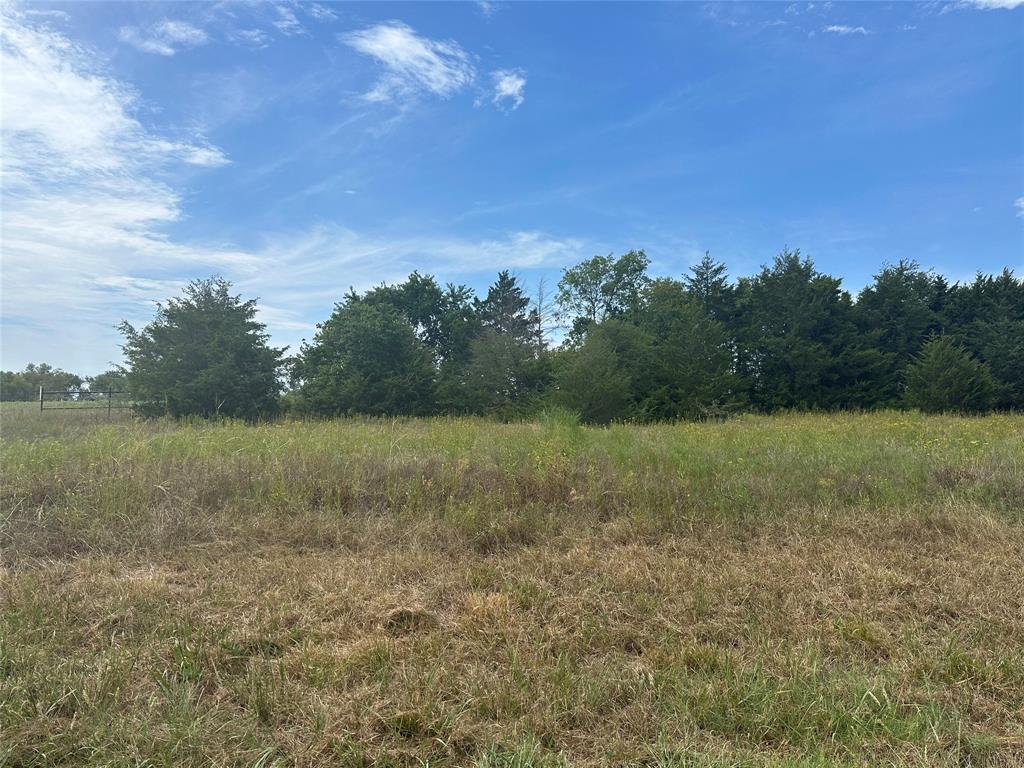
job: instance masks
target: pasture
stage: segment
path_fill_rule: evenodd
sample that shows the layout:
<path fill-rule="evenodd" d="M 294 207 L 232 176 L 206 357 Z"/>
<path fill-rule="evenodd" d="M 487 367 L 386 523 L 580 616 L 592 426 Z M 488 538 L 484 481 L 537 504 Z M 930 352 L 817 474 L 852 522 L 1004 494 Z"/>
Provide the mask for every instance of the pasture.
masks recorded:
<path fill-rule="evenodd" d="M 1024 417 L 1003 414 L 970 419 L 902 413 L 744 417 L 718 423 L 584 428 L 560 413 L 512 425 L 473 419 L 289 421 L 259 426 L 135 421 L 125 413 L 38 412 L 5 405 L 2 416 L 0 515 L 0 765 L 13 766 L 733 766 L 1014 766 L 1024 764 Z"/>

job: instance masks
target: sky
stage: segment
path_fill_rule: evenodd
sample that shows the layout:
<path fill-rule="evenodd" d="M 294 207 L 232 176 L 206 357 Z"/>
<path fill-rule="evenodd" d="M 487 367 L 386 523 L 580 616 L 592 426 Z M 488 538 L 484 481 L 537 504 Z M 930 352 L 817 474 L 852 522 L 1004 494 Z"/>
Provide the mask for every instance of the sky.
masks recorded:
<path fill-rule="evenodd" d="M 680 276 L 707 251 L 727 263 L 732 276 L 751 274 L 785 247 L 798 248 L 855 294 L 883 264 L 910 258 L 957 281 L 1008 267 L 1024 274 L 1024 0 L 954 0 L 950 2 L 648 3 L 331 3 L 327 2 L 15 3 L 1 1 L 0 366 L 7 370 L 42 361 L 88 376 L 120 362 L 120 321 L 141 325 L 153 317 L 154 302 L 177 294 L 188 280 L 219 273 L 246 298 L 256 297 L 273 343 L 297 350 L 349 289 L 402 280 L 413 269 L 484 291 L 499 269 L 510 268 L 533 290 L 542 279 L 551 291 L 564 268 L 594 255 L 644 248 L 656 275 Z"/>

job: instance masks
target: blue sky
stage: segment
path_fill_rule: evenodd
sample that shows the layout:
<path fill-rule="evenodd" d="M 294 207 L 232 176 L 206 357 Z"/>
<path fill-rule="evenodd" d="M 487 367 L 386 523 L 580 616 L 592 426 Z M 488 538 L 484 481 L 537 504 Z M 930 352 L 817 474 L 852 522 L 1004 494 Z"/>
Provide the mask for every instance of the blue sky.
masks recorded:
<path fill-rule="evenodd" d="M 117 321 L 146 322 L 154 300 L 173 295 L 187 279 L 219 272 L 247 296 L 258 296 L 274 342 L 297 347 L 349 288 L 399 280 L 414 269 L 484 290 L 499 268 L 511 267 L 530 285 L 556 282 L 562 268 L 594 254 L 645 247 L 657 274 L 679 275 L 706 250 L 727 262 L 733 275 L 751 273 L 786 245 L 800 248 L 856 292 L 884 262 L 910 257 L 957 280 L 1008 266 L 1024 272 L 1024 8 L 1020 0 L 939 3 L 318 3 L 19 3 L 3 5 L 2 367 L 45 361 L 89 375 L 119 360 Z"/>

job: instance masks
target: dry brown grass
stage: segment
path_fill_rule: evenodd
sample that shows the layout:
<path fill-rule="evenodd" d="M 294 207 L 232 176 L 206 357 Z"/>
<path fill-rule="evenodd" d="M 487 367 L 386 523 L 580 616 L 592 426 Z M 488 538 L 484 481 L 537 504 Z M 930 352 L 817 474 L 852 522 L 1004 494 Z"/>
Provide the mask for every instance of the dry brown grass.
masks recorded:
<path fill-rule="evenodd" d="M 695 451 L 715 452 L 732 438 L 712 429 L 745 431 L 730 460 L 750 457 L 759 431 L 803 429 L 796 439 L 810 469 L 823 449 L 861 480 L 851 489 L 829 490 L 833 503 L 795 502 L 791 489 L 825 487 L 798 476 L 786 487 L 782 455 L 769 456 L 751 484 L 737 484 L 741 468 L 721 478 L 740 511 L 703 502 L 649 509 L 682 489 L 655 482 L 638 496 L 623 457 L 591 448 L 601 441 L 627 439 L 614 431 L 571 431 L 559 438 L 567 448 L 527 472 L 489 460 L 533 428 L 444 422 L 437 430 L 482 429 L 459 476 L 496 485 L 493 508 L 485 495 L 438 512 L 439 495 L 463 456 L 432 448 L 431 424 L 408 422 L 407 453 L 375 471 L 365 444 L 360 484 L 327 481 L 308 452 L 302 482 L 321 481 L 321 502 L 272 506 L 254 495 L 253 448 L 217 478 L 244 493 L 196 489 L 189 518 L 156 490 L 133 511 L 110 497 L 111 468 L 128 485 L 155 465 L 132 440 L 80 473 L 35 446 L 45 478 L 19 462 L 4 496 L 7 518 L 0 656 L 1 765 L 336 765 L 627 766 L 1023 765 L 1024 755 L 1024 527 L 1012 501 L 1021 480 L 1018 422 L 922 422 L 910 436 L 876 428 L 886 415 L 865 418 L 860 435 L 833 431 L 818 418 L 684 428 L 707 438 Z M 884 462 L 873 464 L 870 440 L 911 464 L 920 450 L 934 469 L 918 474 L 914 492 L 876 503 Z M 506 511 L 511 477 L 532 506 L 521 520 Z M 947 446 L 976 439 L 988 433 L 991 453 L 962 453 Z M 75 514 L 85 507 L 108 517 L 103 535 Z M 749 515 L 739 488 L 760 495 L 766 513 Z M 640 439 L 682 440 L 670 426 Z M 185 459 L 165 444 L 162 454 L 179 472 Z M 255 434 L 200 430 L 197 440 Z M 265 464 L 283 459 L 263 446 Z M 213 456 L 192 459 L 211 472 Z M 948 439 L 937 452 L 933 429 Z"/>

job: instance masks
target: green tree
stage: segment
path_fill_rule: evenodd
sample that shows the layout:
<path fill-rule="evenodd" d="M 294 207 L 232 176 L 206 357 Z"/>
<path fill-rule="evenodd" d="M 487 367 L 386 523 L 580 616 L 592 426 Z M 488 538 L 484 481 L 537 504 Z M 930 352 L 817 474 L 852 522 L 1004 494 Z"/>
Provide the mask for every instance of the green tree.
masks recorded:
<path fill-rule="evenodd" d="M 928 413 L 941 412 L 961 412 L 970 413 L 988 411 L 993 405 L 995 387 L 989 368 L 949 337 L 937 336 L 925 343 L 920 354 L 907 368 L 906 403 Z"/>
<path fill-rule="evenodd" d="M 483 300 L 474 301 L 475 314 L 482 328 L 471 343 L 470 358 L 464 370 L 459 395 L 461 402 L 460 410 L 509 416 L 522 412 L 538 399 L 549 378 L 549 367 L 541 339 L 539 311 L 530 308 L 530 302 L 518 280 L 507 271 L 501 271 Z"/>
<path fill-rule="evenodd" d="M 641 309 L 634 317 L 638 325 L 649 337 L 653 354 L 646 358 L 650 369 L 640 372 L 644 386 L 638 393 L 638 411 L 648 420 L 695 418 L 735 410 L 741 400 L 739 381 L 732 371 L 732 351 L 728 332 L 723 324 L 709 316 L 702 305 L 677 281 L 666 279 L 654 280 Z"/>
<path fill-rule="evenodd" d="M 682 278 L 687 293 L 697 301 L 711 318 L 726 326 L 730 323 L 734 312 L 735 292 L 728 280 L 727 269 L 724 263 L 716 262 L 711 256 L 707 251 L 699 263 L 690 268 L 690 274 Z"/>
<path fill-rule="evenodd" d="M 630 420 L 642 415 L 640 403 L 643 398 L 646 374 L 651 370 L 654 358 L 653 339 L 637 326 L 624 320 L 612 318 L 591 327 L 579 348 L 564 351 L 557 374 L 555 399 L 558 404 L 578 413 L 584 422 L 602 424 L 617 420 Z"/>
<path fill-rule="evenodd" d="M 596 256 L 564 271 L 558 286 L 557 301 L 563 310 L 573 315 L 570 337 L 571 342 L 580 343 L 590 327 L 609 317 L 619 316 L 632 309 L 638 307 L 649 281 L 646 271 L 650 261 L 643 250 L 627 252 L 617 259 L 611 254 L 604 256 Z"/>
<path fill-rule="evenodd" d="M 320 326 L 312 344 L 304 345 L 293 369 L 293 382 L 298 388 L 298 401 L 305 410 L 324 415 L 348 414 L 393 415 L 403 414 L 422 415 L 433 411 L 435 366 L 430 349 L 418 337 L 410 321 L 391 305 L 350 298 L 337 306 L 331 317 Z"/>
<path fill-rule="evenodd" d="M 84 380 L 80 376 L 53 367 L 46 363 L 36 364 L 29 363 L 22 371 L 0 371 L 0 401 L 29 401 L 38 399 L 40 388 L 50 391 L 76 391 L 82 387 Z"/>
<path fill-rule="evenodd" d="M 949 292 L 944 308 L 946 332 L 989 367 L 995 382 L 994 407 L 1002 409 L 1024 409 L 1024 279 L 1016 278 L 1011 270 L 1005 269 L 997 276 L 979 274 L 972 283 L 954 286 Z"/>
<path fill-rule="evenodd" d="M 148 415 L 170 414 L 175 416 L 196 415 L 207 417 L 217 415 L 248 419 L 266 417 L 278 412 L 281 385 L 279 376 L 284 350 L 270 347 L 264 325 L 256 320 L 256 300 L 244 300 L 230 292 L 231 284 L 221 277 L 190 282 L 181 296 L 158 304 L 154 320 L 139 331 L 124 321 L 120 327 L 125 339 L 123 348 L 127 366 L 127 385 L 135 398 L 140 411 Z"/>
<path fill-rule="evenodd" d="M 98 393 L 115 392 L 126 392 L 128 387 L 127 378 L 127 374 L 125 370 L 119 367 L 101 373 L 87 379 L 88 388 L 90 392 Z"/>
<path fill-rule="evenodd" d="M 530 300 L 516 278 L 505 270 L 500 272 L 496 281 L 488 290 L 486 298 L 475 302 L 475 310 L 483 327 L 508 336 L 514 341 L 526 344 L 535 343 L 538 334 L 539 318 L 538 311 L 530 309 Z"/>
<path fill-rule="evenodd" d="M 759 409 L 769 411 L 782 408 L 825 409 L 870 405 L 874 396 L 874 383 L 884 359 L 881 353 L 860 337 L 853 319 L 851 297 L 840 288 L 840 280 L 817 271 L 812 261 L 801 257 L 800 252 L 787 249 L 778 255 L 772 265 L 751 278 L 742 278 L 737 285 L 736 352 L 736 369 L 744 377 L 752 404 Z"/>
<path fill-rule="evenodd" d="M 902 260 L 895 265 L 888 265 L 874 276 L 874 281 L 860 292 L 854 308 L 854 315 L 860 332 L 882 356 L 872 405 L 897 405 L 902 398 L 906 367 L 915 357 L 928 337 L 941 329 L 941 306 L 945 288 L 944 283 L 933 274 L 921 270 L 915 262 Z"/>
<path fill-rule="evenodd" d="M 485 328 L 473 342 L 471 359 L 465 370 L 464 386 L 461 393 L 463 409 L 470 412 L 508 417 L 525 413 L 538 402 L 550 380 L 550 368 L 546 351 L 538 352 L 532 344 L 491 328 Z"/>

